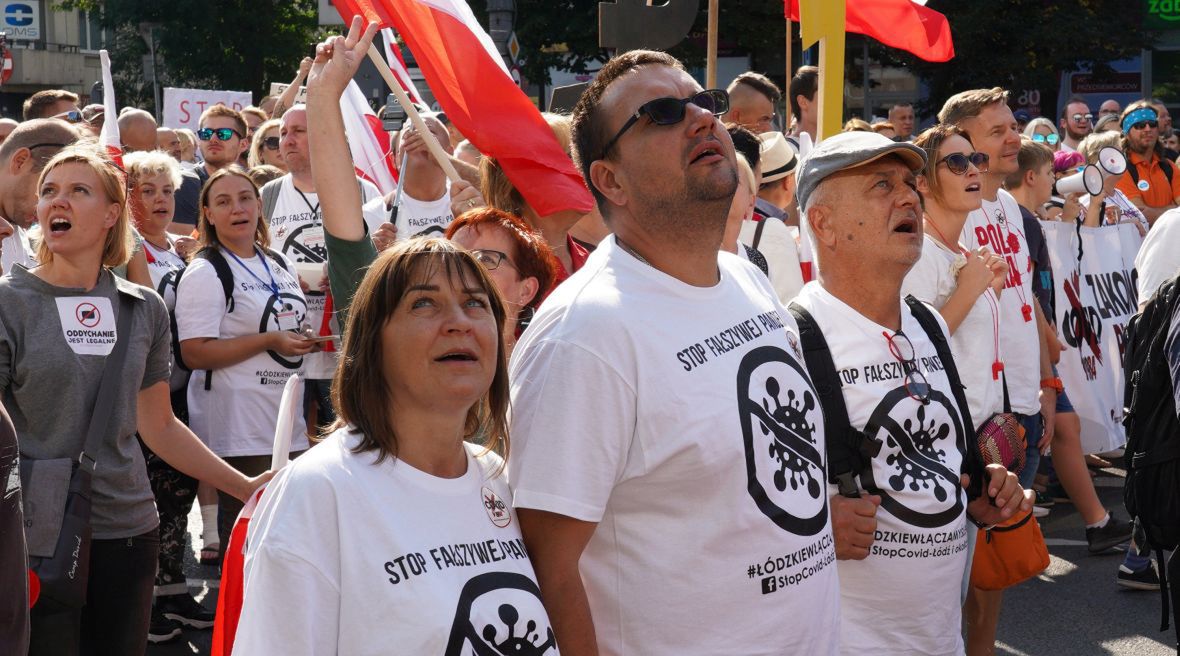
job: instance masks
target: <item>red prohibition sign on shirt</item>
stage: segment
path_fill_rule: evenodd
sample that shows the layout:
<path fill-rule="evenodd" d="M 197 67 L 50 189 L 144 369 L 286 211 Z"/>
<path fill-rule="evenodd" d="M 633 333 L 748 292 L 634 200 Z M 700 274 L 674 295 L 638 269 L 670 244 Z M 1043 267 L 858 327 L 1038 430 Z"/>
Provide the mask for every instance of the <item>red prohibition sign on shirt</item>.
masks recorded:
<path fill-rule="evenodd" d="M 87 328 L 93 328 L 97 326 L 102 318 L 99 310 L 93 303 L 85 302 L 78 305 L 75 312 L 76 318 L 81 325 Z"/>

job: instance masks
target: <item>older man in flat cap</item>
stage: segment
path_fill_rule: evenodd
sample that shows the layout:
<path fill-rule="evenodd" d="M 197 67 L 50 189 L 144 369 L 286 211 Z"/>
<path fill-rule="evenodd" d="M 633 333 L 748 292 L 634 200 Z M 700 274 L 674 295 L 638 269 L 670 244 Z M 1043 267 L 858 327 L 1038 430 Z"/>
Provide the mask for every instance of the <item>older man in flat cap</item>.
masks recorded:
<path fill-rule="evenodd" d="M 914 177 L 926 161 L 922 149 L 869 132 L 848 132 L 823 140 L 800 165 L 797 197 L 819 265 L 818 279 L 806 285 L 790 310 L 799 326 L 805 361 L 819 391 L 827 422 L 829 492 L 852 497 L 867 495 L 876 503 L 876 531 L 858 543 L 867 557 L 838 561 L 841 596 L 840 653 L 909 654 L 958 654 L 964 649 L 960 631 L 961 582 L 969 565 L 968 521 L 987 526 L 1032 512 L 1032 496 L 1021 489 L 1017 477 L 996 464 L 984 469 L 975 450 L 975 432 L 950 351 L 946 325 L 936 311 L 900 293 L 903 279 L 921 255 L 923 234 L 921 204 Z"/>

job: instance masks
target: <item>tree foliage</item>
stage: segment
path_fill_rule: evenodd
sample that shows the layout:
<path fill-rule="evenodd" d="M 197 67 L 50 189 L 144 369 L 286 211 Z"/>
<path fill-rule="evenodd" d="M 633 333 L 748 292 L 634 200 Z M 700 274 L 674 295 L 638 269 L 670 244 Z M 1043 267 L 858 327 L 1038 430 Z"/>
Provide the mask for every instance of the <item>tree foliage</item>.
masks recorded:
<path fill-rule="evenodd" d="M 945 99 L 957 92 L 974 88 L 1001 86 L 1011 90 L 1040 89 L 1043 98 L 1056 96 L 1061 74 L 1089 65 L 1098 77 L 1112 73 L 1106 62 L 1135 56 L 1151 45 L 1151 35 L 1143 31 L 1140 8 L 1127 0 L 1073 0 L 1066 2 L 1051 0 L 1004 0 L 1000 2 L 964 2 L 960 0 L 930 0 L 927 6 L 946 15 L 951 25 L 956 54 L 952 61 L 944 64 L 926 62 L 896 50 L 881 49 L 881 54 L 908 66 L 929 84 L 929 99 L 920 110 L 936 111 Z M 1043 104 L 1051 108 L 1057 103 Z"/>
<path fill-rule="evenodd" d="M 317 0 L 164 0 L 149 2 L 141 0 L 66 0 L 59 6 L 90 11 L 116 37 L 111 49 L 118 97 L 144 98 L 143 106 L 150 106 L 151 85 L 143 83 L 140 56 L 148 54 L 147 45 L 135 30 L 142 21 L 156 23 L 157 58 L 165 65 L 161 81 L 177 86 L 250 91 L 257 97 L 267 92 L 270 82 L 287 82 L 292 78 L 302 57 L 311 54 L 313 44 L 321 32 L 317 23 Z"/>

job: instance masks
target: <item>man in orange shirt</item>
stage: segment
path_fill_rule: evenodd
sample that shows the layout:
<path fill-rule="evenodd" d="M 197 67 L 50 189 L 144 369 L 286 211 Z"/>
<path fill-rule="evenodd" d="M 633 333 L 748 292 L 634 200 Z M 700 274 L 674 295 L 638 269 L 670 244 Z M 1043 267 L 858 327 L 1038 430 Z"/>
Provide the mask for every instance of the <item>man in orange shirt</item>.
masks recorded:
<path fill-rule="evenodd" d="M 1159 139 L 1159 117 L 1157 111 L 1146 101 L 1138 101 L 1126 107 L 1120 119 L 1123 132 L 1123 148 L 1129 163 L 1127 175 L 1120 180 L 1117 187 L 1140 209 L 1151 224 L 1167 210 L 1177 207 L 1180 200 L 1180 177 L 1173 162 L 1164 158 Z"/>

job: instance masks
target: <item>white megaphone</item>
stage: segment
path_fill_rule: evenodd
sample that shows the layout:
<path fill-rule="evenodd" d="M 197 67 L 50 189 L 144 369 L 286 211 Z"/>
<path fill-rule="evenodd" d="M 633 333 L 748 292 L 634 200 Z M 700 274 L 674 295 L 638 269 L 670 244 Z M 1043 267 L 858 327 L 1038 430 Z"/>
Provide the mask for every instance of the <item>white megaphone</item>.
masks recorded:
<path fill-rule="evenodd" d="M 1098 166 L 1087 165 L 1082 171 L 1058 180 L 1056 184 L 1057 193 L 1062 195 L 1066 194 L 1086 192 L 1092 196 L 1097 196 L 1101 194 L 1104 180 L 1103 172 Z"/>
<path fill-rule="evenodd" d="M 1101 170 L 1104 178 L 1110 176 L 1117 176 L 1123 174 L 1127 169 L 1128 163 L 1126 158 L 1122 151 L 1113 147 L 1105 147 L 1100 150 L 1097 160 L 1097 165 Z"/>

